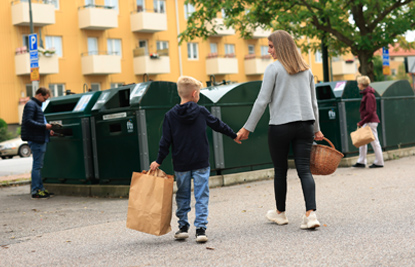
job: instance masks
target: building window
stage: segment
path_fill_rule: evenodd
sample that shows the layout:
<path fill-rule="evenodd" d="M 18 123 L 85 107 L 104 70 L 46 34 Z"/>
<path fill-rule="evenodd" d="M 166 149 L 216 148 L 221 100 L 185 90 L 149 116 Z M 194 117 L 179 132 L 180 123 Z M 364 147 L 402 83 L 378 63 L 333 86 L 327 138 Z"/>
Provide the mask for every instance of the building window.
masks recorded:
<path fill-rule="evenodd" d="M 213 53 L 218 53 L 217 44 L 215 43 L 210 43 L 210 52 Z"/>
<path fill-rule="evenodd" d="M 254 54 L 255 54 L 255 46 L 253 45 L 248 45 L 248 54 L 251 54 L 249 55 Z"/>
<path fill-rule="evenodd" d="M 91 91 L 100 91 L 100 83 L 91 83 Z"/>
<path fill-rule="evenodd" d="M 397 70 L 395 69 L 391 69 L 391 75 L 393 76 L 397 75 Z"/>
<path fill-rule="evenodd" d="M 113 55 L 122 56 L 121 41 L 120 39 L 107 39 L 107 45 L 108 53 L 109 55 Z"/>
<path fill-rule="evenodd" d="M 164 0 L 154 0 L 153 2 L 154 8 L 154 12 L 157 13 L 165 13 L 166 11 L 166 5 Z"/>
<path fill-rule="evenodd" d="M 65 85 L 63 84 L 49 84 L 49 89 L 50 89 L 52 94 L 54 97 L 59 96 L 63 96 L 65 91 Z"/>
<path fill-rule="evenodd" d="M 184 9 L 185 7 L 185 18 L 186 20 L 190 17 L 193 12 L 195 12 L 195 7 L 191 4 L 185 4 Z"/>
<path fill-rule="evenodd" d="M 110 86 L 110 88 L 116 88 L 120 87 L 124 85 L 124 83 L 111 83 Z"/>
<path fill-rule="evenodd" d="M 190 59 L 194 60 L 198 59 L 198 44 L 196 43 L 188 43 L 187 45 L 188 59 Z"/>
<path fill-rule="evenodd" d="M 235 45 L 233 44 L 225 44 L 225 56 L 235 56 Z"/>
<path fill-rule="evenodd" d="M 46 49 L 54 49 L 56 54 L 60 57 L 62 57 L 63 54 L 62 49 L 62 37 L 58 36 L 45 36 L 45 41 Z"/>
<path fill-rule="evenodd" d="M 221 9 L 222 18 L 224 18 L 222 19 L 226 18 L 226 14 L 224 9 Z"/>
<path fill-rule="evenodd" d="M 95 0 L 85 0 L 85 6 L 94 7 L 95 5 Z"/>
<path fill-rule="evenodd" d="M 32 86 L 32 84 L 27 84 L 25 85 L 26 91 L 26 96 L 29 97 L 33 97 Z"/>
<path fill-rule="evenodd" d="M 118 0 L 105 0 L 105 6 L 107 6 L 111 7 L 116 10 L 117 10 L 117 14 L 119 10 L 119 7 Z"/>
<path fill-rule="evenodd" d="M 98 39 L 94 37 L 88 37 L 88 55 L 98 55 Z"/>
<path fill-rule="evenodd" d="M 156 45 L 157 49 L 157 50 L 161 50 L 168 49 L 168 42 L 166 41 L 157 41 Z"/>
<path fill-rule="evenodd" d="M 59 0 L 43 0 L 43 3 L 47 4 L 51 4 L 55 6 L 55 9 L 59 10 Z M 24 1 L 24 2 L 28 2 L 26 1 L 28 0 Z"/>
<path fill-rule="evenodd" d="M 268 55 L 268 46 L 261 46 L 261 56 L 265 56 Z"/>
<path fill-rule="evenodd" d="M 322 63 L 322 55 L 321 50 L 317 50 L 315 54 L 315 62 L 318 63 Z"/>

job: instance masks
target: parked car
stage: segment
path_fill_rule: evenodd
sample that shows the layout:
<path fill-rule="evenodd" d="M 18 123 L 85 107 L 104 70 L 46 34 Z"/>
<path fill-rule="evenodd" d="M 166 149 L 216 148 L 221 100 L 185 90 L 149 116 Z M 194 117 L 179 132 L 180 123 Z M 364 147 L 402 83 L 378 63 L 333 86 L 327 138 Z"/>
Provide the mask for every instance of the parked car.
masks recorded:
<path fill-rule="evenodd" d="M 6 141 L 0 142 L 0 155 L 2 159 L 12 158 L 17 155 L 21 157 L 29 157 L 31 154 L 31 150 L 27 142 L 26 141 L 22 141 L 20 137 L 12 139 Z"/>

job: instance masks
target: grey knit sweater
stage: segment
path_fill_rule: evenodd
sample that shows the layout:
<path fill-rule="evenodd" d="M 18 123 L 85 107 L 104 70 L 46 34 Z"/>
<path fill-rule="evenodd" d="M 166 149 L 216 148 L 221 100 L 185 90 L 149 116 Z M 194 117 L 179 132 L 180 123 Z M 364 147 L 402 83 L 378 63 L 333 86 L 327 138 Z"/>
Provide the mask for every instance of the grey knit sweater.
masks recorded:
<path fill-rule="evenodd" d="M 287 72 L 281 63 L 277 60 L 268 66 L 265 71 L 262 86 L 248 119 L 244 126 L 245 129 L 253 133 L 259 120 L 262 116 L 268 104 L 269 105 L 270 115 L 269 125 L 276 125 L 285 124 L 290 122 L 314 120 L 314 132 L 320 131 L 318 115 L 318 107 L 316 97 L 314 79 L 312 72 L 308 70 L 292 75 Z"/>

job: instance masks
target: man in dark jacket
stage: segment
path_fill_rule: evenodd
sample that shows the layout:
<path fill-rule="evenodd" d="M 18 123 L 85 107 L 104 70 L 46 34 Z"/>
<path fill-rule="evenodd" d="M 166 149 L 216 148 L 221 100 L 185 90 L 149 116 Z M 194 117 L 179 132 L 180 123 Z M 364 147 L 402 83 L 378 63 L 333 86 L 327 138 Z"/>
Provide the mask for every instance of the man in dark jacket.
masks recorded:
<path fill-rule="evenodd" d="M 46 101 L 50 96 L 51 93 L 49 89 L 41 87 L 36 91 L 36 95 L 24 106 L 21 130 L 21 136 L 22 140 L 27 141 L 32 151 L 33 163 L 31 175 L 31 195 L 33 199 L 46 199 L 53 195 L 44 188 L 41 176 L 41 170 L 43 166 L 44 157 L 47 145 L 50 139 L 49 135 L 53 135 L 53 131 L 51 131 L 52 125 L 47 123 L 42 108 L 42 103 Z"/>

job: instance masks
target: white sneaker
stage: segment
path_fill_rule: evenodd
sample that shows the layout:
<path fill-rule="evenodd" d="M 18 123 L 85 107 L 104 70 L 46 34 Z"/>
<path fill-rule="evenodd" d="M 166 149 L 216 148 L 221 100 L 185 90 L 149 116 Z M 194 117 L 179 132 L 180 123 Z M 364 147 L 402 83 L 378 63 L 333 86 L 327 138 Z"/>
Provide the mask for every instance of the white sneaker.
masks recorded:
<path fill-rule="evenodd" d="M 308 218 L 306 215 L 303 215 L 303 221 L 301 225 L 301 229 L 313 229 L 319 227 L 320 227 L 320 223 L 317 219 L 316 215 L 314 211 L 313 211 L 309 214 Z"/>
<path fill-rule="evenodd" d="M 276 209 L 272 210 L 269 210 L 266 215 L 266 218 L 271 221 L 276 223 L 279 225 L 283 225 L 288 224 L 288 220 L 285 214 L 285 212 L 277 213 Z"/>

